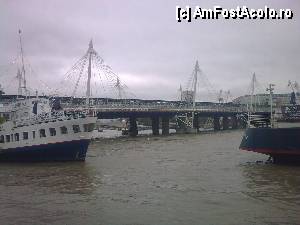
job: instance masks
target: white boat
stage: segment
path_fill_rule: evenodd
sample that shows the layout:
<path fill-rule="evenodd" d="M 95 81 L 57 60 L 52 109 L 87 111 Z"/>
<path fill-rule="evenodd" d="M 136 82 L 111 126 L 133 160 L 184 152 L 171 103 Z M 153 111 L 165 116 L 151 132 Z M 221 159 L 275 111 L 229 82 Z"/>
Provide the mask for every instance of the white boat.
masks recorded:
<path fill-rule="evenodd" d="M 17 77 L 19 81 L 18 94 L 21 98 L 17 99 L 16 102 L 1 107 L 0 116 L 5 117 L 6 121 L 0 125 L 0 161 L 67 161 L 74 160 L 81 161 L 85 160 L 87 151 L 96 122 L 96 117 L 90 117 L 83 114 L 66 115 L 60 106 L 54 105 L 53 110 L 50 106 L 49 99 L 37 96 L 32 98 L 28 96 L 28 91 L 26 87 L 25 71 L 21 35 L 21 31 L 19 30 L 22 65 L 18 70 Z M 2 95 L 4 90 L 0 90 Z"/>
<path fill-rule="evenodd" d="M 91 133 L 94 129 L 96 121 L 96 117 L 90 117 L 83 114 L 66 116 L 63 111 L 53 111 L 50 106 L 48 99 L 39 97 L 18 100 L 12 104 L 11 120 L 0 125 L 0 161 L 68 161 L 72 160 L 81 161 L 85 160 L 86 154 L 91 138 Z"/>

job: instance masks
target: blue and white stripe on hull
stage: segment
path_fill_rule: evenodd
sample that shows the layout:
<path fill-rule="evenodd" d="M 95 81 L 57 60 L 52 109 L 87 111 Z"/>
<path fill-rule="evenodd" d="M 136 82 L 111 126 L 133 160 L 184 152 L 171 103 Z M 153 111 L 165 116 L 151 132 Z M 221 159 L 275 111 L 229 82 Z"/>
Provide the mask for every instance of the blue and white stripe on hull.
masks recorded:
<path fill-rule="evenodd" d="M 4 149 L 0 150 L 0 161 L 15 161 L 21 162 L 44 161 L 85 161 L 86 154 L 90 140 L 88 139 L 83 139 L 81 140 L 76 140 L 68 141 L 57 143 L 51 143 L 31 146 L 27 146 L 14 148 Z"/>

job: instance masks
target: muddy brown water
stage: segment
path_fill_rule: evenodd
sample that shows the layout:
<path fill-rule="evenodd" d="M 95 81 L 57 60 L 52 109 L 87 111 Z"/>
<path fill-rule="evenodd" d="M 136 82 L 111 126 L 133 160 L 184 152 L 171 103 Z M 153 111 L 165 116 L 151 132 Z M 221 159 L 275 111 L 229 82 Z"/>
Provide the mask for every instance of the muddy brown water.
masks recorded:
<path fill-rule="evenodd" d="M 198 135 L 174 135 L 163 137 L 144 136 L 135 138 L 123 138 L 105 139 L 93 142 L 89 148 L 86 162 L 16 164 L 6 163 L 0 165 L 0 224 L 100 224 L 107 225 L 140 224 L 194 224 L 250 224 L 300 224 L 300 167 L 294 166 L 273 165 L 265 163 L 268 157 L 254 153 L 242 151 L 238 149 L 243 130 L 202 134 Z"/>

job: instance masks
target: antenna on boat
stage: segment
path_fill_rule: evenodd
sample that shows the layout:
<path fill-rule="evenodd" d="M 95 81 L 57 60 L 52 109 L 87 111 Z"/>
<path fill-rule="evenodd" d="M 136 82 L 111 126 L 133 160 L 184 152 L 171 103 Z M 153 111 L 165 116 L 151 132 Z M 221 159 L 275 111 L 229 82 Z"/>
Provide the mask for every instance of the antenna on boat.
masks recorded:
<path fill-rule="evenodd" d="M 18 71 L 18 76 L 17 74 L 19 81 L 19 87 L 18 94 L 21 95 L 22 95 L 22 90 L 23 88 L 26 95 L 26 75 L 25 75 L 26 73 L 24 63 L 24 57 L 22 43 L 21 31 L 20 28 L 18 32 L 19 34 L 19 38 L 21 54 L 22 66 L 21 71 Z M 22 79 L 23 81 L 23 87 L 22 84 Z"/>
<path fill-rule="evenodd" d="M 275 84 L 269 84 L 269 88 L 266 89 L 266 91 L 269 91 L 270 99 L 270 114 L 271 112 L 270 117 L 271 122 L 271 126 L 272 128 L 274 124 L 273 123 L 273 93 Z"/>
<path fill-rule="evenodd" d="M 251 88 L 250 99 L 250 108 L 251 112 L 255 112 L 256 111 L 257 101 L 256 91 L 257 81 L 256 75 L 257 74 L 253 73 L 251 81 L 251 85 L 250 90 Z"/>

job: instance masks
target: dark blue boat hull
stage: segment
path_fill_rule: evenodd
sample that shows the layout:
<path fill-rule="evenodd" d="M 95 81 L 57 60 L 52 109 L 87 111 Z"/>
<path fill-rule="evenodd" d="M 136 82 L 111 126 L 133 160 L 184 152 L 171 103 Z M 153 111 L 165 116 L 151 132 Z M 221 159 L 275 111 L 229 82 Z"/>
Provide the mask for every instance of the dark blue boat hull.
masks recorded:
<path fill-rule="evenodd" d="M 35 146 L 29 146 L 11 149 L 3 150 L 0 151 L 0 161 L 15 161 L 19 162 L 48 161 L 85 161 L 86 154 L 90 140 L 75 140 L 71 141 L 58 143 L 47 144 Z"/>
<path fill-rule="evenodd" d="M 268 155 L 272 157 L 274 162 L 300 162 L 300 128 L 248 128 L 246 131 L 244 136 L 240 145 L 240 149 L 261 153 Z"/>

